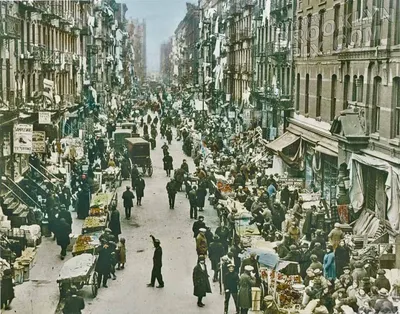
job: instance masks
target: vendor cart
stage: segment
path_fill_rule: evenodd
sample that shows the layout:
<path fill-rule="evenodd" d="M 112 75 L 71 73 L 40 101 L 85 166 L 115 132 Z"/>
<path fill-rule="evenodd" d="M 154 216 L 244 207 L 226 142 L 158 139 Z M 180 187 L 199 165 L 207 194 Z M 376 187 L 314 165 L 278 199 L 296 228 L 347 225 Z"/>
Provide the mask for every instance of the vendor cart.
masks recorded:
<path fill-rule="evenodd" d="M 90 216 L 85 219 L 85 220 L 82 227 L 82 234 L 90 233 L 92 232 L 101 231 L 105 229 L 107 224 L 107 216 Z"/>
<path fill-rule="evenodd" d="M 91 254 L 81 254 L 83 255 L 76 256 L 65 262 L 62 268 L 57 280 L 58 286 L 59 284 L 60 296 L 61 298 L 65 297 L 67 291 L 72 287 L 74 287 L 79 290 L 83 288 L 83 286 L 91 286 L 93 298 L 97 296 L 98 288 L 98 279 L 96 271 L 95 273 L 95 268 L 97 260 L 97 257 Z"/>

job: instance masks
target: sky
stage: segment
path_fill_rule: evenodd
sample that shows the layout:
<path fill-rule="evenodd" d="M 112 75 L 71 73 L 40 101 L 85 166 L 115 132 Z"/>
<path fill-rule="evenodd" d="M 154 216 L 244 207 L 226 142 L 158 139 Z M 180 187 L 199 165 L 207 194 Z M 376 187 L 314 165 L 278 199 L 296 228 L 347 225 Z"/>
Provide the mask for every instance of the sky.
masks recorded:
<path fill-rule="evenodd" d="M 127 19 L 133 18 L 146 19 L 147 29 L 147 63 L 148 73 L 159 71 L 160 55 L 160 46 L 163 42 L 168 40 L 169 37 L 173 35 L 175 30 L 179 23 L 184 18 L 186 11 L 186 2 L 198 2 L 193 0 L 122 0 L 119 2 L 124 2 L 127 4 L 128 10 L 126 14 Z"/>

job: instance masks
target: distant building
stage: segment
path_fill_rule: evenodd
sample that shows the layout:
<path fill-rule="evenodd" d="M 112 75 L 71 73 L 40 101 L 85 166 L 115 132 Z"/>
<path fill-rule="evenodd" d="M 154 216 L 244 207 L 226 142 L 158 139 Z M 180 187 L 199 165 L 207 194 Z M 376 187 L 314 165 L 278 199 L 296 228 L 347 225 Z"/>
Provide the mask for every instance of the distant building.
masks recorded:
<path fill-rule="evenodd" d="M 168 41 L 162 44 L 160 48 L 160 77 L 165 83 L 170 84 L 172 81 L 173 76 L 173 72 L 172 55 L 173 41 L 172 36 Z"/>
<path fill-rule="evenodd" d="M 147 45 L 146 36 L 146 22 L 135 19 L 136 20 L 130 20 L 127 27 L 128 35 L 133 40 L 134 58 L 134 70 L 137 77 L 141 82 L 145 81 L 147 74 L 146 46 Z"/>

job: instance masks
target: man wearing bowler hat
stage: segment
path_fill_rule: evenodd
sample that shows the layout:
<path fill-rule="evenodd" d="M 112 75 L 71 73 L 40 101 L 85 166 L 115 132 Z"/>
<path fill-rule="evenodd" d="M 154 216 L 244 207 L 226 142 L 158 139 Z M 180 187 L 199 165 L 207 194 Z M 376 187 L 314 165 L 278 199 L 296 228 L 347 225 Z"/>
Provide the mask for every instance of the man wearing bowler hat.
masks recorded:
<path fill-rule="evenodd" d="M 133 200 L 135 197 L 129 186 L 127 186 L 126 189 L 122 195 L 123 203 L 125 210 L 126 219 L 130 219 L 131 215 L 131 210 L 133 206 Z"/>
<path fill-rule="evenodd" d="M 153 235 L 150 235 L 151 239 L 152 238 L 155 249 L 153 257 L 153 267 L 151 277 L 151 282 L 146 286 L 149 287 L 154 287 L 154 285 L 157 278 L 158 284 L 157 288 L 164 288 L 164 283 L 163 278 L 161 273 L 162 263 L 162 249 L 160 245 L 160 240 L 155 238 Z"/>

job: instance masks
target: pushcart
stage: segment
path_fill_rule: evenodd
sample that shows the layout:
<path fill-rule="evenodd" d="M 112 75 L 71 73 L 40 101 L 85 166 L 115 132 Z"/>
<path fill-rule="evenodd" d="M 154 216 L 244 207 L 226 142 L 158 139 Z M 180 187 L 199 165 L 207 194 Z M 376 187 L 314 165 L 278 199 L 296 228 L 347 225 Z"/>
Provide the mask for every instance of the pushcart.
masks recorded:
<path fill-rule="evenodd" d="M 97 296 L 98 288 L 98 279 L 96 271 L 95 273 L 95 268 L 97 260 L 97 256 L 90 254 L 85 253 L 74 257 L 67 261 L 66 261 L 61 270 L 57 282 L 59 286 L 60 294 L 60 298 L 66 297 L 66 293 L 72 286 L 79 290 L 83 288 L 83 286 L 91 286 L 92 294 L 93 298 Z"/>

